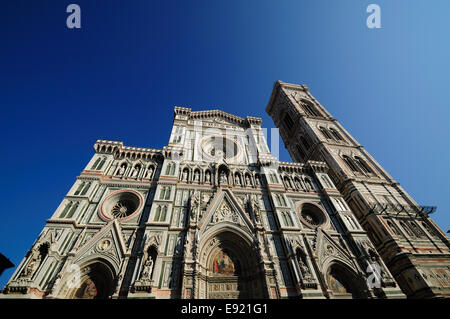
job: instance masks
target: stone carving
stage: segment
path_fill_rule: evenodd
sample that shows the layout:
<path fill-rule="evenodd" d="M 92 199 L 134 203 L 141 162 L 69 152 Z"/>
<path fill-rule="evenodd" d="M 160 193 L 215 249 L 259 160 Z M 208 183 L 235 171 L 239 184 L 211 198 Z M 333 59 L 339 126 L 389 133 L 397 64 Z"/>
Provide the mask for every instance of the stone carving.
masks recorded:
<path fill-rule="evenodd" d="M 260 212 L 260 208 L 259 201 L 257 195 L 251 195 L 250 200 L 250 205 L 253 216 L 254 219 L 257 224 L 261 223 Z"/>
<path fill-rule="evenodd" d="M 228 221 L 236 223 L 239 223 L 239 217 L 236 212 L 233 211 L 228 204 L 225 204 L 221 206 L 221 208 L 216 211 L 212 217 L 212 223 L 216 223 L 224 221 Z"/>
<path fill-rule="evenodd" d="M 297 259 L 299 265 L 300 271 L 302 276 L 305 281 L 309 281 L 313 280 L 312 274 L 307 264 L 306 257 L 302 258 L 300 257 L 302 256 L 298 256 Z M 306 260 L 303 260 L 304 259 Z"/>
<path fill-rule="evenodd" d="M 42 258 L 40 253 L 36 253 L 38 254 L 33 254 L 29 261 L 27 265 L 24 269 L 20 277 L 31 278 L 36 271 L 40 264 L 42 260 L 41 258 Z"/>
<path fill-rule="evenodd" d="M 153 173 L 153 166 L 150 166 L 146 172 L 145 175 L 146 179 L 147 177 L 150 178 L 151 178 Z"/>
<path fill-rule="evenodd" d="M 228 180 L 226 175 L 225 172 L 222 171 L 220 174 L 220 181 L 221 185 L 222 183 L 227 184 Z"/>
<path fill-rule="evenodd" d="M 198 212 L 200 205 L 200 192 L 196 190 L 193 194 L 190 203 L 190 218 L 191 222 L 195 222 L 197 219 Z"/>
<path fill-rule="evenodd" d="M 200 180 L 200 176 L 199 171 L 196 170 L 194 174 L 194 181 L 199 182 Z"/>
<path fill-rule="evenodd" d="M 153 261 L 150 255 L 148 257 L 144 263 L 140 278 L 142 280 L 149 280 L 151 276 L 153 268 Z"/>
<path fill-rule="evenodd" d="M 117 173 L 117 175 L 121 176 L 125 173 L 126 165 L 127 164 L 122 164 L 119 169 Z"/>
<path fill-rule="evenodd" d="M 241 182 L 240 175 L 236 174 L 235 177 L 235 179 L 236 185 L 240 186 L 241 184 Z"/>
<path fill-rule="evenodd" d="M 184 170 L 183 171 L 182 176 L 182 180 L 187 182 L 188 180 L 188 170 L 186 169 Z"/>
<path fill-rule="evenodd" d="M 210 183 L 211 181 L 211 175 L 209 171 L 206 172 L 205 181 L 206 183 Z"/>
<path fill-rule="evenodd" d="M 251 180 L 250 179 L 248 175 L 246 175 L 246 179 L 245 179 L 247 187 L 248 186 L 252 186 Z"/>
<path fill-rule="evenodd" d="M 258 186 L 262 186 L 260 185 L 262 184 L 260 175 L 256 175 L 255 182 L 256 180 L 256 185 Z"/>
<path fill-rule="evenodd" d="M 131 174 L 131 175 L 133 178 L 137 177 L 137 176 L 139 172 L 139 166 L 135 166 L 132 171 Z"/>

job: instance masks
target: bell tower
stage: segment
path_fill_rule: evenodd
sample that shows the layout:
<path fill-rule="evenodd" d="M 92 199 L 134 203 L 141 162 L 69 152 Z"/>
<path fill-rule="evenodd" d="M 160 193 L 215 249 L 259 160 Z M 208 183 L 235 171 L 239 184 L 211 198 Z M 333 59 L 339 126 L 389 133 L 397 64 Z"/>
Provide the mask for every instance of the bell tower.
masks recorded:
<path fill-rule="evenodd" d="M 329 165 L 329 175 L 375 246 L 407 297 L 417 298 L 430 297 L 450 297 L 450 245 L 449 238 L 432 220 L 429 216 L 435 209 L 419 206 L 414 200 L 383 168 L 340 124 L 311 94 L 305 85 L 297 85 L 276 81 L 266 111 L 272 118 L 291 157 L 295 162 L 322 161 Z"/>

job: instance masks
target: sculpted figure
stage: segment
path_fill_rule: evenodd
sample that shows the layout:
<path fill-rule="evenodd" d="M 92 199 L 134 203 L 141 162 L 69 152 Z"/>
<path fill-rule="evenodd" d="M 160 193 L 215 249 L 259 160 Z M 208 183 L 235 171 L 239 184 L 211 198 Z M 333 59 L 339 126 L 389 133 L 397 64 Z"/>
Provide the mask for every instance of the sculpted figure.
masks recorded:
<path fill-rule="evenodd" d="M 153 265 L 153 261 L 150 255 L 145 262 L 143 268 L 143 269 L 141 273 L 141 279 L 150 279 L 152 269 Z"/>

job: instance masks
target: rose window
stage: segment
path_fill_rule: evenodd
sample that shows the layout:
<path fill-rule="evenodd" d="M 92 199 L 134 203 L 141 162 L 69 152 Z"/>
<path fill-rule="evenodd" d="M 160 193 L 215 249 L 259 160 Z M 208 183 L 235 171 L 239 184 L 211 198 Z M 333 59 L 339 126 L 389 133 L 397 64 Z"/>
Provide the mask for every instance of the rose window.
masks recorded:
<path fill-rule="evenodd" d="M 121 220 L 126 218 L 138 211 L 141 206 L 142 200 L 138 193 L 130 191 L 120 191 L 112 194 L 107 197 L 103 202 L 101 208 L 101 212 L 102 216 L 108 219 L 117 219 Z"/>
<path fill-rule="evenodd" d="M 325 215 L 321 209 L 315 205 L 307 203 L 306 203 L 302 205 L 300 212 L 300 216 L 303 223 L 310 227 L 314 228 L 319 226 L 325 223 L 327 219 Z"/>
<path fill-rule="evenodd" d="M 129 203 L 126 202 L 122 200 L 122 201 L 117 202 L 114 206 L 111 211 L 111 215 L 112 215 L 116 218 L 123 218 L 128 216 L 130 211 L 129 207 Z"/>
<path fill-rule="evenodd" d="M 216 160 L 227 159 L 232 159 L 239 155 L 240 151 L 239 145 L 234 141 L 228 138 L 221 136 L 210 136 L 205 138 L 204 138 L 200 145 L 201 151 L 204 156 L 208 159 Z"/>

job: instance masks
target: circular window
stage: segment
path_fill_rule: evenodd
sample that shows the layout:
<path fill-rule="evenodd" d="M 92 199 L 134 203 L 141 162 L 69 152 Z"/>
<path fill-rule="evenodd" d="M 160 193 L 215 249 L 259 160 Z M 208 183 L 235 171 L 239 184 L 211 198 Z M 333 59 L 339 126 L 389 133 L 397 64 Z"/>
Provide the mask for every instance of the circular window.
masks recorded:
<path fill-rule="evenodd" d="M 324 213 L 320 208 L 315 205 L 307 203 L 306 203 L 301 206 L 300 212 L 300 216 L 303 223 L 310 227 L 314 228 L 319 226 L 323 224 L 327 221 L 327 219 Z"/>
<path fill-rule="evenodd" d="M 118 191 L 108 196 L 102 203 L 100 211 L 102 216 L 107 219 L 117 219 L 121 220 L 127 218 L 139 210 L 142 202 L 141 196 L 137 193 L 132 191 Z"/>
<path fill-rule="evenodd" d="M 221 136 L 208 136 L 203 139 L 200 145 L 202 154 L 205 158 L 215 160 L 228 159 L 233 159 L 240 154 L 240 149 L 238 144 L 234 141 L 225 137 Z"/>

